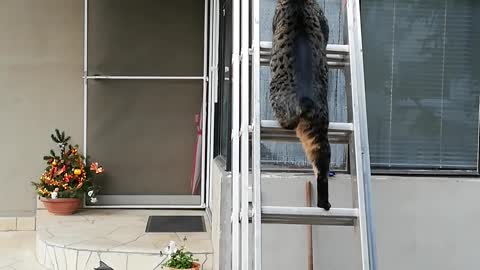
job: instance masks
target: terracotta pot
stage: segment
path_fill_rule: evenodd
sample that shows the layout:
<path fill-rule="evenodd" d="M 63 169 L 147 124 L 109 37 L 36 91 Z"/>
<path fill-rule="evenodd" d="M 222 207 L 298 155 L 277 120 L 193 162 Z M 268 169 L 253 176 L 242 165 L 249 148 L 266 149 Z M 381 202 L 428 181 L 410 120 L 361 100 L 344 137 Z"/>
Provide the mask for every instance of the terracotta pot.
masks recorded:
<path fill-rule="evenodd" d="M 193 262 L 193 268 L 185 269 L 180 269 L 168 267 L 165 269 L 172 270 L 200 270 L 200 264 L 195 262 Z"/>
<path fill-rule="evenodd" d="M 79 209 L 81 204 L 81 200 L 77 198 L 64 198 L 52 199 L 41 197 L 40 198 L 40 199 L 44 204 L 48 211 L 56 215 L 70 215 L 74 213 Z"/>

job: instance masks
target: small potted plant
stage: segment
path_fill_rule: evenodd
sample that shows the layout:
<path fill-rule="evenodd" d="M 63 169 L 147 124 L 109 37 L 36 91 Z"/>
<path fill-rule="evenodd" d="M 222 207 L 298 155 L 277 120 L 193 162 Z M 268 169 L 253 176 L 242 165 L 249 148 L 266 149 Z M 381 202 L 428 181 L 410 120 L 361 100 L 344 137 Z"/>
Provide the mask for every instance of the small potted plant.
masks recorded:
<path fill-rule="evenodd" d="M 169 270 L 187 269 L 188 270 L 200 270 L 200 264 L 197 262 L 198 260 L 194 258 L 192 253 L 186 250 L 185 244 L 178 249 L 177 249 L 174 241 L 171 241 L 169 245 L 166 249 L 165 252 L 161 252 L 162 255 L 167 254 L 168 255 L 167 260 L 163 265 L 162 268 L 165 268 Z M 187 241 L 185 237 L 184 242 Z"/>
<path fill-rule="evenodd" d="M 97 201 L 96 196 L 100 188 L 94 183 L 93 179 L 95 175 L 103 173 L 103 168 L 99 166 L 97 162 L 90 163 L 84 156 L 79 153 L 78 145 L 73 146 L 68 143 L 71 138 L 70 136 L 66 137 L 64 132 L 60 132 L 57 128 L 51 136 L 52 140 L 57 144 L 60 150 L 59 155 L 52 149 L 49 155 L 43 157 L 47 165 L 38 182 L 32 182 L 40 199 L 44 204 L 49 212 L 59 215 L 70 215 L 77 211 L 80 207 L 82 198 L 86 195 L 93 204 Z"/>

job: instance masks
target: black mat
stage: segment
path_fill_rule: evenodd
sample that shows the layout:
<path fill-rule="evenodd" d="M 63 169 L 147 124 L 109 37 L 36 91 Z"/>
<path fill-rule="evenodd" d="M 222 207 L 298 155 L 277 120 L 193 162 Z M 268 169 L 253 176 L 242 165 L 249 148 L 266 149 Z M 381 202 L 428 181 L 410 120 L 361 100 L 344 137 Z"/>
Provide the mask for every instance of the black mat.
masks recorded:
<path fill-rule="evenodd" d="M 205 232 L 204 220 L 203 216 L 150 216 L 147 223 L 146 232 Z"/>

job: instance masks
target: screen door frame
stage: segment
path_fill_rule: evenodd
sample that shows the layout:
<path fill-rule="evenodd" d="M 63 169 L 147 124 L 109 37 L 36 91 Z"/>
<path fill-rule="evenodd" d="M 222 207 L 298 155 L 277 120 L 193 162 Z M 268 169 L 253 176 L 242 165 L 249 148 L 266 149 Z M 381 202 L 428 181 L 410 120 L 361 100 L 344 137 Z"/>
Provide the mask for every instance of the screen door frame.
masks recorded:
<path fill-rule="evenodd" d="M 209 70 L 208 65 L 208 47 L 212 52 L 212 46 L 209 46 L 208 28 L 210 19 L 208 10 L 209 4 L 209 0 L 204 0 L 204 32 L 203 39 L 204 43 L 203 48 L 203 74 L 196 76 L 132 76 L 128 75 L 116 76 L 90 76 L 88 72 L 88 59 L 89 13 L 89 0 L 84 0 L 84 35 L 83 39 L 84 45 L 83 77 L 84 109 L 83 138 L 83 147 L 84 155 L 88 156 L 88 143 L 87 139 L 88 117 L 88 82 L 91 80 L 199 80 L 203 82 L 202 107 L 202 130 L 206 132 L 207 122 L 207 117 L 211 117 L 207 113 L 207 92 L 208 74 Z M 206 175 L 205 171 L 206 165 L 206 152 L 207 148 L 206 141 L 206 137 L 213 135 L 203 132 L 201 139 L 201 158 L 200 173 L 201 177 L 200 190 L 200 195 L 99 195 L 98 200 L 102 204 L 88 204 L 84 199 L 83 208 L 147 208 L 206 209 Z"/>

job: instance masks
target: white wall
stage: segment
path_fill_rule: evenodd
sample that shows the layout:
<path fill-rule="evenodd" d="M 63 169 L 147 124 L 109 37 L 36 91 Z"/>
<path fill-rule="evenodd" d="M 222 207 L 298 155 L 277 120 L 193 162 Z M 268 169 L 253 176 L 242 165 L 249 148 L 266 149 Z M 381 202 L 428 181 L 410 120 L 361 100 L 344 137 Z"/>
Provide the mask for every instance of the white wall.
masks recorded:
<path fill-rule="evenodd" d="M 463 269 L 476 269 L 480 267 L 479 249 L 480 236 L 477 232 L 480 219 L 479 195 L 480 191 L 480 179 L 464 178 L 402 177 L 393 176 L 373 176 L 374 208 L 378 255 L 378 269 L 398 270 L 413 269 L 431 269 L 440 270 Z M 264 224 L 263 229 L 263 265 L 265 270 L 282 269 L 307 269 L 306 236 L 306 226 L 298 225 L 278 225 Z M 316 226 L 313 233 L 314 253 L 314 269 L 342 270 L 357 269 L 354 258 L 353 228 L 347 227 L 322 227 Z M 310 175 L 296 175 L 287 178 L 287 174 L 268 174 L 263 177 L 263 195 L 264 205 L 305 206 L 305 181 L 314 178 Z M 331 200 L 333 207 L 351 207 L 351 189 L 348 175 L 338 175 L 330 179 Z M 225 191 L 221 196 L 230 198 L 230 191 Z M 228 177 L 223 181 L 230 181 Z"/>

